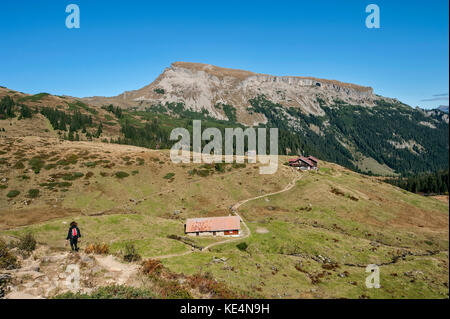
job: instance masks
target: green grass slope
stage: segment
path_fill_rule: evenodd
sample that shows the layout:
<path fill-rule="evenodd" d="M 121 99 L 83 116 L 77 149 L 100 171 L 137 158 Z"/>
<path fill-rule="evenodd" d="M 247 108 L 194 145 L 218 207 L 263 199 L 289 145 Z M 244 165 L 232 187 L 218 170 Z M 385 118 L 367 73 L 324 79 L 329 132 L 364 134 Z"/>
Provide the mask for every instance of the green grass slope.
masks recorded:
<path fill-rule="evenodd" d="M 63 246 L 68 225 L 74 218 L 79 223 L 83 236 L 82 247 L 89 243 L 107 243 L 113 253 L 120 253 L 127 243 L 133 243 L 142 257 L 173 256 L 161 260 L 171 271 L 188 274 L 207 273 L 238 291 L 255 291 L 259 295 L 271 298 L 448 298 L 448 204 L 401 190 L 372 177 L 363 176 L 336 165 L 323 162 L 319 172 L 297 172 L 282 164 L 287 158 L 280 157 L 279 171 L 273 175 L 259 175 L 258 164 L 212 166 L 197 164 L 171 164 L 168 151 L 156 151 L 131 146 L 86 142 L 71 142 L 48 138 L 27 137 L 20 139 L 4 138 L 0 151 L 2 155 L 0 201 L 0 235 L 17 237 L 31 230 L 40 243 L 60 250 Z M 230 206 L 239 201 L 284 189 L 298 175 L 302 176 L 291 190 L 248 202 L 237 210 L 252 231 L 248 238 L 215 246 L 208 251 L 192 251 L 192 247 L 167 236 L 174 235 L 182 236 L 185 218 L 228 215 Z M 381 289 L 367 289 L 364 283 L 367 275 L 364 267 L 369 264 L 381 265 Z M 193 245 L 204 246 L 222 240 L 218 238 L 193 238 Z M 21 192 L 12 197 L 7 195 L 16 190 Z M 214 257 L 225 258 L 219 262 Z"/>

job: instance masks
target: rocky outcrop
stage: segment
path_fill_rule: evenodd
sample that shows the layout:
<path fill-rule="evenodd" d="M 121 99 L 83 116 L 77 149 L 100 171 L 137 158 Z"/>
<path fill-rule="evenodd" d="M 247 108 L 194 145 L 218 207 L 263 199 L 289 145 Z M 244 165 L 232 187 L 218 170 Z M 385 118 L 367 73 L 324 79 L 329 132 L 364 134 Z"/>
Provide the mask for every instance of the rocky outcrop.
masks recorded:
<path fill-rule="evenodd" d="M 139 265 L 132 263 L 122 263 L 115 257 L 111 255 L 97 255 L 87 254 L 83 252 L 76 253 L 66 252 L 54 252 L 49 247 L 41 246 L 29 256 L 23 259 L 18 256 L 21 260 L 21 267 L 13 270 L 4 270 L 0 277 L 0 298 L 13 299 L 32 299 L 51 298 L 56 295 L 68 292 L 77 292 L 89 294 L 94 289 L 102 286 L 115 285 L 138 285 L 139 281 L 137 277 L 139 270 Z M 70 284 L 71 278 L 75 272 L 79 274 L 79 279 L 76 286 Z"/>
<path fill-rule="evenodd" d="M 221 108 L 214 107 L 219 103 L 233 106 L 236 110 L 237 120 L 243 124 L 250 125 L 265 122 L 264 116 L 260 114 L 251 112 L 249 100 L 259 95 L 265 95 L 268 99 L 285 107 L 292 107 L 301 109 L 305 114 L 321 115 L 325 114 L 319 102 L 331 105 L 337 101 L 366 106 L 373 106 L 375 100 L 381 98 L 373 94 L 372 88 L 331 80 L 321 79 L 310 77 L 284 76 L 275 76 L 255 73 L 248 71 L 222 68 L 206 64 L 181 62 L 175 62 L 160 75 L 153 83 L 138 90 L 125 92 L 119 96 L 107 98 L 103 97 L 84 98 L 88 103 L 99 105 L 104 105 L 110 103 L 124 107 L 133 107 L 144 108 L 153 105 L 182 102 L 188 110 L 200 112 L 206 110 L 210 116 L 219 119 L 228 119 L 225 113 Z"/>

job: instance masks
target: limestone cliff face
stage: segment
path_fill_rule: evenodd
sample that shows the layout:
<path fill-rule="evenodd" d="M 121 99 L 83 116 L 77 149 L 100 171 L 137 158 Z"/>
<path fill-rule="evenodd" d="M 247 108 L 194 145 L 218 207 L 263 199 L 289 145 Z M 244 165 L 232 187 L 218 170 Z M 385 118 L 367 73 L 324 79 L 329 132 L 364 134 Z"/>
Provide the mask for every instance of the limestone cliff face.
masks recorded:
<path fill-rule="evenodd" d="M 137 107 L 142 108 L 161 103 L 163 105 L 167 102 L 183 102 L 186 108 L 195 111 L 207 110 L 210 115 L 218 119 L 228 119 L 222 109 L 214 107 L 219 103 L 227 104 L 236 108 L 237 120 L 245 125 L 253 125 L 267 121 L 262 114 L 251 112 L 251 106 L 249 100 L 259 95 L 265 95 L 268 99 L 285 107 L 291 107 L 300 108 L 305 114 L 321 115 L 325 114 L 318 101 L 319 100 L 326 104 L 334 104 L 335 100 L 369 107 L 374 105 L 374 100 L 380 98 L 373 94 L 372 88 L 332 80 L 320 79 L 309 77 L 283 76 L 275 76 L 255 73 L 247 71 L 223 68 L 205 64 L 181 62 L 175 62 L 160 75 L 153 83 L 138 90 L 125 92 L 117 97 L 93 97 L 84 99 L 90 103 L 100 105 L 111 103 L 125 107 Z"/>

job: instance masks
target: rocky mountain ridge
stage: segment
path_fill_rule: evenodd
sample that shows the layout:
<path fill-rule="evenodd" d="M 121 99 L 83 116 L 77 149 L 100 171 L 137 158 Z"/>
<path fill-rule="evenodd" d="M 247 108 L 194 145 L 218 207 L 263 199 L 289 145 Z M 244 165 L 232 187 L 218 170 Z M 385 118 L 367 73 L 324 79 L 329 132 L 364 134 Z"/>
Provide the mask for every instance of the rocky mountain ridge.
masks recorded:
<path fill-rule="evenodd" d="M 233 106 L 236 110 L 237 121 L 246 125 L 256 125 L 267 121 L 263 115 L 252 112 L 249 100 L 258 96 L 263 95 L 273 102 L 278 103 L 287 108 L 292 107 L 300 109 L 303 113 L 319 116 L 325 114 L 318 100 L 331 105 L 336 101 L 365 106 L 375 106 L 375 101 L 381 98 L 373 93 L 373 88 L 332 80 L 320 79 L 312 77 L 286 76 L 277 76 L 255 73 L 247 71 L 223 68 L 206 64 L 182 62 L 175 62 L 168 68 L 152 83 L 140 89 L 132 91 L 127 91 L 115 97 L 90 97 L 83 99 L 88 103 L 98 105 L 112 104 L 127 108 L 136 107 L 143 109 L 148 106 L 170 103 L 183 103 L 188 110 L 198 112 L 207 111 L 212 118 L 227 120 L 227 115 L 215 105 L 221 104 Z"/>

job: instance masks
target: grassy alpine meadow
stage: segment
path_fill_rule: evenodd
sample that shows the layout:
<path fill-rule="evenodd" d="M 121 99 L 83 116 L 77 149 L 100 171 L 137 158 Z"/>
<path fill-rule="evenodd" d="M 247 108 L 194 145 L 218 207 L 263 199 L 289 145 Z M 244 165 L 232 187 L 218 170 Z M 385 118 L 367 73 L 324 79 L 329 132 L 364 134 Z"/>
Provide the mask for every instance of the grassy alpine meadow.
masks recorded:
<path fill-rule="evenodd" d="M 212 248 L 206 257 L 202 252 L 165 260 L 164 264 L 175 271 L 195 272 L 199 266 L 205 271 L 240 288 L 255 289 L 267 297 L 312 298 L 448 298 L 448 205 L 435 199 L 413 194 L 380 182 L 376 179 L 359 175 L 332 164 L 325 164 L 318 173 L 307 172 L 291 191 L 250 202 L 240 208 L 241 215 L 246 221 L 252 232 L 251 236 L 244 240 L 246 249 L 239 249 L 239 243 L 226 244 Z M 365 284 L 366 268 L 369 264 L 379 265 L 381 289 L 368 289 Z M 213 257 L 225 257 L 226 263 L 211 263 Z"/>
<path fill-rule="evenodd" d="M 133 146 L 79 142 L 59 142 L 49 139 L 25 138 L 19 141 L 9 141 L 2 156 L 6 165 L 16 166 L 18 161 L 24 164 L 9 170 L 1 194 L 1 235 L 6 238 L 20 238 L 29 233 L 34 235 L 39 245 L 58 251 L 63 251 L 69 222 L 76 220 L 82 232 L 81 250 L 92 244 L 107 244 L 109 253 L 121 258 L 131 249 L 142 259 L 159 259 L 169 273 L 213 278 L 233 291 L 245 292 L 247 296 L 271 298 L 448 298 L 448 271 L 449 221 L 448 203 L 408 192 L 384 182 L 378 178 L 359 174 L 335 164 L 320 162 L 320 170 L 301 172 L 285 165 L 289 157 L 280 156 L 278 171 L 272 175 L 259 175 L 259 164 L 173 164 L 167 151 L 150 150 Z M 250 235 L 242 224 L 242 237 L 226 243 L 222 237 L 192 237 L 184 235 L 184 225 L 187 218 L 232 215 L 231 205 L 248 199 L 237 211 L 250 229 Z M 370 264 L 379 266 L 380 288 L 367 288 L 365 282 L 368 275 L 366 268 Z M 14 190 L 20 192 L 13 197 L 7 195 Z M 215 243 L 220 243 L 208 249 L 201 249 Z M 294 181 L 293 187 L 286 189 Z"/>
<path fill-rule="evenodd" d="M 240 211 L 252 231 L 252 235 L 243 241 L 247 246 L 246 250 L 239 249 L 239 243 L 226 244 L 213 248 L 208 254 L 196 253 L 163 261 L 166 266 L 175 271 L 196 272 L 199 268 L 242 289 L 253 289 L 270 298 L 448 298 L 448 206 L 435 200 L 407 193 L 328 164 L 324 169 L 316 173 L 307 173 L 291 191 L 251 202 L 243 206 Z M 381 289 L 369 289 L 365 286 L 366 268 L 369 264 L 379 265 Z M 349 182 L 362 184 L 358 191 L 342 195 L 335 195 L 332 191 L 333 187 L 348 191 Z M 416 214 L 426 214 L 428 223 L 414 225 Z M 377 200 L 377 192 L 386 192 L 387 187 L 392 193 L 387 200 Z M 411 221 L 402 220 L 397 204 L 410 214 Z M 226 263 L 211 263 L 213 257 L 225 257 Z M 377 210 L 385 213 L 379 217 Z M 357 202 L 350 196 L 358 196 Z M 370 215 L 372 207 L 377 209 Z"/>

